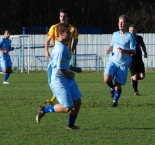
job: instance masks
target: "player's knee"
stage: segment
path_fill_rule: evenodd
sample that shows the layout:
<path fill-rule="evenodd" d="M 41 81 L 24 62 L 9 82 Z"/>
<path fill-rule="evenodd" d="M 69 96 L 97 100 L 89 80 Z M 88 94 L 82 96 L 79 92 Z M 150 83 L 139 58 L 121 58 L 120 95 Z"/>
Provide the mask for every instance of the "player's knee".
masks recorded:
<path fill-rule="evenodd" d="M 3 74 L 4 73 L 7 73 L 7 70 L 6 69 L 2 69 Z"/>
<path fill-rule="evenodd" d="M 9 69 L 6 69 L 6 73 L 13 73 L 13 70 L 11 68 L 7 68 Z"/>
<path fill-rule="evenodd" d="M 64 110 L 65 113 L 66 111 L 66 113 L 71 111 L 73 109 L 71 108 L 66 107 L 62 110 Z"/>
<path fill-rule="evenodd" d="M 138 80 L 143 80 L 144 78 L 144 76 L 140 77 L 138 77 Z"/>
<path fill-rule="evenodd" d="M 105 78 L 104 76 L 103 81 L 107 84 L 110 82 L 108 78 L 106 77 Z"/>
<path fill-rule="evenodd" d="M 81 99 L 77 99 L 79 100 L 74 101 L 74 108 L 78 108 L 76 109 L 80 108 L 81 104 Z"/>
<path fill-rule="evenodd" d="M 141 75 L 137 78 L 140 80 L 143 80 L 145 78 L 145 74 L 139 74 Z"/>
<path fill-rule="evenodd" d="M 106 84 L 110 83 L 112 79 L 112 76 L 108 75 L 110 74 L 105 74 L 103 80 Z"/>

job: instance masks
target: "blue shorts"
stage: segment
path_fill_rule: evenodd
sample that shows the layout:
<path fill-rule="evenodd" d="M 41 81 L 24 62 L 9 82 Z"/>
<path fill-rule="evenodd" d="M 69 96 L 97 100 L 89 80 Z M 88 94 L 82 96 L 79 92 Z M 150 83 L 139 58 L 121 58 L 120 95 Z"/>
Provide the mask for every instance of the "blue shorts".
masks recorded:
<path fill-rule="evenodd" d="M 59 103 L 63 106 L 68 108 L 73 107 L 74 107 L 74 101 L 82 98 L 80 97 L 82 96 L 79 90 L 76 82 L 73 84 L 69 86 L 69 85 L 58 84 L 54 82 L 52 83 L 53 82 L 49 83 L 51 89 L 53 93 L 56 97 Z"/>
<path fill-rule="evenodd" d="M 114 63 L 110 61 L 107 66 L 105 70 L 104 74 L 108 74 L 112 76 L 114 80 L 123 85 L 127 84 L 126 83 L 128 72 L 128 67 L 130 66 L 122 65 L 117 65 Z"/>
<path fill-rule="evenodd" d="M 13 66 L 12 65 L 11 59 L 2 59 L 1 57 L 1 67 L 2 69 L 6 69 Z"/>

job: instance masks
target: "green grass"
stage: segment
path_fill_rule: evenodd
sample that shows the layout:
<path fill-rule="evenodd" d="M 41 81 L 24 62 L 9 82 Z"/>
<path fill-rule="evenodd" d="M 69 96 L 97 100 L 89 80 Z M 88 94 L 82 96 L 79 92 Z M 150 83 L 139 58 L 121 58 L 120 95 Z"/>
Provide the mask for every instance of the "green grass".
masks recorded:
<path fill-rule="evenodd" d="M 103 75 L 96 72 L 86 72 L 76 75 L 76 80 L 83 95 L 82 100 L 82 106 L 78 117 L 76 123 L 80 128 L 80 130 L 72 131 L 65 130 L 68 120 L 68 113 L 50 113 L 45 115 L 40 124 L 36 124 L 35 119 L 37 110 L 37 106 L 43 105 L 43 102 L 52 97 L 51 91 L 47 83 L 47 72 L 24 74 L 12 74 L 9 79 L 10 85 L 2 85 L 0 82 L 0 145 L 132 145 L 155 145 L 155 76 L 155 71 L 148 71 L 144 80 L 139 82 L 139 91 L 142 96 L 134 97 L 130 82 L 130 74 L 129 74 L 127 83 L 125 87 L 123 85 L 123 91 L 117 108 L 112 108 L 111 106 L 112 100 L 109 95 L 109 90 L 102 80 Z M 0 75 L 1 82 L 3 79 L 3 75 Z"/>

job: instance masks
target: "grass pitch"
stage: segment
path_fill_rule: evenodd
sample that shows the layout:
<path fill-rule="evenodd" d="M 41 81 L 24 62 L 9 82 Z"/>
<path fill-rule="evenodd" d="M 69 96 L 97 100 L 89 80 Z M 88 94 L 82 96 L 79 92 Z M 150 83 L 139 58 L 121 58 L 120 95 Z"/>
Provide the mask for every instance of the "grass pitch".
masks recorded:
<path fill-rule="evenodd" d="M 112 100 L 109 95 L 109 90 L 102 80 L 103 75 L 96 72 L 84 72 L 80 74 L 76 74 L 76 79 L 83 96 L 81 109 L 78 117 L 76 123 L 80 128 L 80 130 L 72 131 L 65 130 L 68 120 L 68 113 L 49 113 L 44 116 L 40 124 L 36 124 L 35 119 L 38 106 L 43 105 L 43 102 L 52 97 L 51 91 L 47 83 L 47 72 L 24 74 L 12 74 L 9 79 L 10 85 L 4 85 L 0 84 L 0 145 L 132 145 L 155 145 L 155 78 L 155 71 L 150 72 L 146 72 L 146 77 L 143 81 L 139 81 L 139 88 L 140 96 L 134 97 L 130 82 L 130 74 L 129 74 L 127 83 L 125 87 L 123 86 L 122 94 L 117 108 L 111 108 Z M 1 83 L 3 79 L 3 75 L 0 75 Z"/>

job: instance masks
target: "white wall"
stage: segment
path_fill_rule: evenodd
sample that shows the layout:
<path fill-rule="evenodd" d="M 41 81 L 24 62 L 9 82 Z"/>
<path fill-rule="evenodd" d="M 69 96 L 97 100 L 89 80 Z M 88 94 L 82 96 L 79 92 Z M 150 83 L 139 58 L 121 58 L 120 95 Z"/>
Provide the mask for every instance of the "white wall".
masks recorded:
<path fill-rule="evenodd" d="M 109 45 L 111 40 L 112 35 L 110 34 L 96 35 L 89 35 L 85 34 L 87 35 L 79 35 L 79 42 L 77 48 L 77 54 L 80 55 L 87 54 L 86 56 L 77 56 L 77 66 L 83 67 L 85 69 L 90 70 L 94 70 L 96 65 L 102 67 L 103 69 L 106 65 L 108 60 L 108 57 L 103 55 L 103 51 L 108 48 Z M 45 58 L 46 57 L 43 57 L 45 52 L 44 48 L 46 37 L 46 35 L 30 35 L 30 42 L 31 46 L 30 53 L 30 67 L 32 70 L 37 69 L 46 69 L 48 62 Z M 149 34 L 140 34 L 143 38 L 146 45 L 147 50 L 148 54 L 148 58 L 147 59 L 143 58 L 145 65 L 146 68 L 155 68 L 155 34 L 151 33 Z M 20 50 L 16 49 L 14 52 L 10 52 L 11 58 L 12 56 L 13 65 L 14 67 L 19 65 Z M 98 64 L 99 62 L 96 63 L 95 56 L 90 55 L 90 57 L 88 54 L 94 54 L 101 58 L 102 58 L 102 63 Z M 12 45 L 15 46 L 19 45 L 19 41 L 17 41 L 14 37 L 12 40 Z M 27 57 L 25 57 L 24 60 L 24 65 L 27 66 Z M 24 53 L 25 55 L 29 54 L 26 52 L 28 51 L 25 47 Z M 25 44 L 23 45 L 27 46 L 26 44 L 27 42 L 26 37 L 24 41 Z"/>

